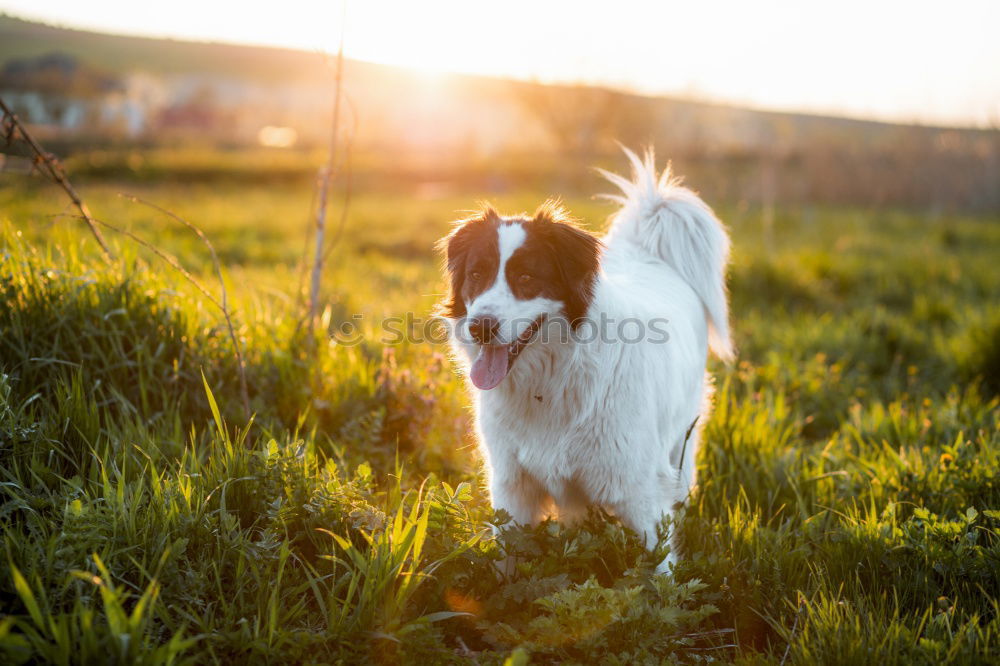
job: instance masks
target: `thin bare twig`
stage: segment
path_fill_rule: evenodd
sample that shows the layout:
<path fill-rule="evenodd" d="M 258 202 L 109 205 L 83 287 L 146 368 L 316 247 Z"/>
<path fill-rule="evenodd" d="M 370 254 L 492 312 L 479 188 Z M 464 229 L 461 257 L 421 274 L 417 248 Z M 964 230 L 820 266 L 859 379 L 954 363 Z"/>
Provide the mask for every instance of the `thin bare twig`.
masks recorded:
<path fill-rule="evenodd" d="M 96 218 L 91 218 L 94 223 L 127 237 L 144 247 L 150 250 L 177 271 L 217 308 L 221 309 L 222 305 L 201 283 L 182 266 L 176 258 L 160 249 L 151 243 L 143 239 L 132 232 Z M 59 214 L 52 217 L 70 217 L 80 219 L 80 215 L 66 214 Z"/>
<path fill-rule="evenodd" d="M 310 205 L 304 232 L 303 246 L 300 260 L 298 263 L 298 280 L 295 294 L 296 298 L 295 304 L 296 308 L 296 312 L 301 312 L 304 305 L 304 287 L 305 277 L 308 271 L 309 265 L 308 257 L 312 236 L 312 231 L 316 214 L 317 193 L 317 188 L 313 188 L 310 201 Z M 298 323 L 296 329 L 296 334 L 304 322 L 303 317 Z"/>
<path fill-rule="evenodd" d="M 357 116 L 349 98 L 346 101 L 351 112 L 352 122 L 352 129 L 345 142 L 345 156 L 343 168 L 346 177 L 344 193 L 340 217 L 336 231 L 328 244 L 323 256 L 325 262 L 340 240 L 344 231 L 353 193 L 353 172 L 352 168 L 353 146 L 354 137 L 357 130 Z"/>
<path fill-rule="evenodd" d="M 321 169 L 319 199 L 316 222 L 316 236 L 309 305 L 309 344 L 312 345 L 315 339 L 314 330 L 318 307 L 319 294 L 323 264 L 323 256 L 326 225 L 326 214 L 328 195 L 336 164 L 340 115 L 343 68 L 343 57 L 346 17 L 346 0 L 343 3 L 340 42 L 338 50 L 335 80 L 335 93 L 329 152 L 326 165 Z"/>
<path fill-rule="evenodd" d="M 9 107 L 0 98 L 0 106 L 5 124 L 9 124 L 5 132 L 7 143 L 13 139 L 13 133 L 15 129 L 34 154 L 34 164 L 39 168 L 39 172 L 46 176 L 65 191 L 80 213 L 80 217 L 88 226 L 108 260 L 112 260 L 114 256 L 105 241 L 87 207 L 67 178 L 62 164 L 53 154 L 46 152 L 28 131 Z"/>
<path fill-rule="evenodd" d="M 148 207 L 170 217 L 185 226 L 198 236 L 201 241 L 209 250 L 217 277 L 220 285 L 222 300 L 217 304 L 226 321 L 230 337 L 233 344 L 238 363 L 241 395 L 245 418 L 249 421 L 251 414 L 244 360 L 242 349 L 235 331 L 228 305 L 228 296 L 224 278 L 221 267 L 215 248 L 200 228 L 170 210 L 135 196 L 122 193 L 120 195 L 131 201 Z"/>
<path fill-rule="evenodd" d="M 230 336 L 235 346 L 240 371 L 243 405 L 247 420 L 251 417 L 246 387 L 243 357 L 227 308 L 174 257 L 130 231 L 96 218 L 91 218 L 94 223 L 127 237 L 154 253 L 176 271 L 191 284 L 212 304 L 224 314 Z M 78 214 L 66 216 L 79 218 Z"/>
<path fill-rule="evenodd" d="M 344 141 L 345 151 L 341 163 L 337 165 L 336 172 L 343 172 L 346 176 L 341 212 L 337 228 L 329 241 L 322 255 L 324 265 L 328 262 L 330 256 L 343 235 L 353 195 L 353 174 L 352 165 L 354 138 L 357 130 L 357 118 L 356 109 L 349 96 L 345 94 L 343 98 L 351 117 L 351 130 Z M 299 265 L 299 275 L 296 293 L 296 310 L 302 310 L 303 286 L 309 263 L 307 259 L 313 238 L 310 232 L 313 225 L 312 221 L 316 213 L 317 190 L 314 190 L 310 206 L 309 221 L 306 230 L 302 256 L 303 258 Z M 308 310 L 297 322 L 294 335 L 296 336 L 309 318 Z"/>

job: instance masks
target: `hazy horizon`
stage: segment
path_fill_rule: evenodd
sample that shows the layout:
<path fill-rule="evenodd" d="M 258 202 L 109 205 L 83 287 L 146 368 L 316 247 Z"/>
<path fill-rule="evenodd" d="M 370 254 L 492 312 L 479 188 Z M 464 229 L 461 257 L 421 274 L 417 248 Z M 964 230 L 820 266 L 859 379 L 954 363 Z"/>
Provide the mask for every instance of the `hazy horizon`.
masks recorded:
<path fill-rule="evenodd" d="M 350 58 L 435 72 L 469 73 L 555 83 L 600 84 L 645 94 L 678 96 L 761 109 L 828 114 L 895 122 L 1000 127 L 1000 80 L 990 63 L 1000 63 L 1000 40 L 991 39 L 991 27 L 1000 23 L 1000 4 L 971 0 L 958 3 L 964 10 L 943 13 L 930 6 L 916 8 L 895 0 L 870 8 L 859 2 L 840 3 L 830 10 L 818 6 L 804 7 L 774 0 L 751 7 L 738 3 L 664 4 L 653 8 L 632 1 L 612 12 L 602 4 L 551 2 L 535 6 L 519 0 L 497 11 L 478 3 L 434 2 L 430 6 L 388 2 L 348 3 L 345 52 Z M 180 0 L 167 7 L 141 7 L 114 0 L 100 0 L 83 5 L 62 1 L 2 0 L 0 10 L 13 16 L 71 28 L 130 35 L 335 52 L 340 36 L 342 4 L 287 0 L 277 15 L 261 7 L 241 7 L 237 12 L 227 3 L 198 3 Z"/>

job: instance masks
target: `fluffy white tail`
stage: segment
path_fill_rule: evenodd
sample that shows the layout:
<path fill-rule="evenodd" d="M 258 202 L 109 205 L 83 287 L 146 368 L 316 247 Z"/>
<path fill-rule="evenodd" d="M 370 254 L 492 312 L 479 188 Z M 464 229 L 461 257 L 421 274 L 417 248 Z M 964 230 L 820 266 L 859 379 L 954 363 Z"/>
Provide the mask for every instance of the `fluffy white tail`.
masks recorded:
<path fill-rule="evenodd" d="M 607 238 L 609 246 L 624 241 L 639 247 L 670 265 L 692 288 L 703 303 L 709 325 L 709 345 L 717 356 L 728 362 L 733 356 L 728 320 L 728 308 L 725 278 L 731 244 L 724 226 L 709 207 L 692 191 L 679 185 L 668 168 L 657 175 L 652 148 L 641 160 L 633 151 L 623 148 L 633 167 L 633 177 L 631 181 L 611 172 L 599 170 L 604 176 L 622 190 L 623 195 L 604 195 L 623 206 L 614 216 Z"/>

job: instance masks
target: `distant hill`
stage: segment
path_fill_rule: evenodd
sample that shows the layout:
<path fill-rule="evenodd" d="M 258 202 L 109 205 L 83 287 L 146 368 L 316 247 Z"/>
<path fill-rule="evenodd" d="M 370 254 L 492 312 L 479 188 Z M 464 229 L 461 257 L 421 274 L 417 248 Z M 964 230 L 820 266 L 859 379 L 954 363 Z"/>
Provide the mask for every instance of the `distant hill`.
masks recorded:
<path fill-rule="evenodd" d="M 115 35 L 53 26 L 24 20 L 0 13 L 0 64 L 10 59 L 40 56 L 54 52 L 69 54 L 94 67 L 120 74 L 138 70 L 160 75 L 183 75 L 197 72 L 205 76 L 237 79 L 258 83 L 316 83 L 330 79 L 330 69 L 323 54 L 284 48 Z M 808 122 L 832 122 L 842 127 L 875 128 L 900 126 L 894 123 L 821 115 L 763 111 L 722 104 L 700 102 L 668 97 L 649 98 L 625 93 L 616 93 L 639 99 L 655 99 L 680 106 L 685 113 L 705 112 L 716 115 L 747 114 L 787 120 L 802 119 Z M 347 67 L 356 75 L 364 78 L 370 76 L 383 77 L 402 68 L 348 59 Z M 500 83 L 497 78 L 466 75 L 452 75 L 456 80 Z M 537 83 L 509 82 L 513 86 L 535 87 Z M 578 86 L 553 86 L 573 88 Z"/>
<path fill-rule="evenodd" d="M 546 85 L 481 76 L 457 75 L 422 78 L 403 68 L 348 60 L 345 65 L 346 123 L 357 151 L 457 169 L 512 154 L 547 154 L 573 160 L 564 164 L 594 164 L 617 152 L 616 140 L 632 146 L 652 144 L 696 177 L 697 185 L 729 198 L 753 201 L 820 200 L 910 204 L 1000 210 L 1000 135 L 999 131 L 902 125 L 867 120 L 765 111 L 665 97 L 647 97 L 605 88 L 579 85 Z M 256 144 L 267 127 L 290 128 L 300 145 L 320 146 L 327 139 L 333 71 L 325 55 L 289 49 L 121 36 L 48 26 L 0 14 L 0 72 L 15 73 L 0 80 L 0 91 L 22 116 L 52 132 L 85 140 L 105 136 L 164 143 L 196 139 L 198 143 Z M 42 70 L 56 62 L 65 72 L 80 72 L 62 92 L 53 89 L 53 75 L 26 82 L 23 73 Z M 113 91 L 99 99 L 71 93 L 96 87 L 81 80 L 84 75 Z"/>
<path fill-rule="evenodd" d="M 288 49 L 114 35 L 52 26 L 23 20 L 0 13 L 0 64 L 8 59 L 38 56 L 55 51 L 70 54 L 92 66 L 120 74 L 139 69 L 155 74 L 183 74 L 197 71 L 210 75 L 268 82 L 295 80 L 314 80 L 326 71 L 322 55 Z"/>

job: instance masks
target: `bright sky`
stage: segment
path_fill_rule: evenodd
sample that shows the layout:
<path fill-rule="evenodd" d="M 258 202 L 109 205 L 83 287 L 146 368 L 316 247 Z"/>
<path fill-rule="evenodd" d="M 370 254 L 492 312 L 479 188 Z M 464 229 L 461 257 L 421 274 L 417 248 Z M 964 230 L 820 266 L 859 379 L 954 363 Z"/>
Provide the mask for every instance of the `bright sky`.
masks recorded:
<path fill-rule="evenodd" d="M 893 120 L 1000 126 L 1000 0 L 826 0 L 732 0 L 609 0 L 602 2 L 551 0 L 454 1 L 442 0 L 348 0 L 346 53 L 354 58 L 436 71 L 455 71 L 551 81 L 599 82 L 649 93 L 682 94 L 767 108 L 828 112 Z M 121 33 L 272 45 L 334 52 L 339 38 L 342 8 L 338 0 L 281 0 L 274 2 L 203 0 L 140 2 L 133 0 L 0 0 L 0 11 L 67 26 Z"/>

